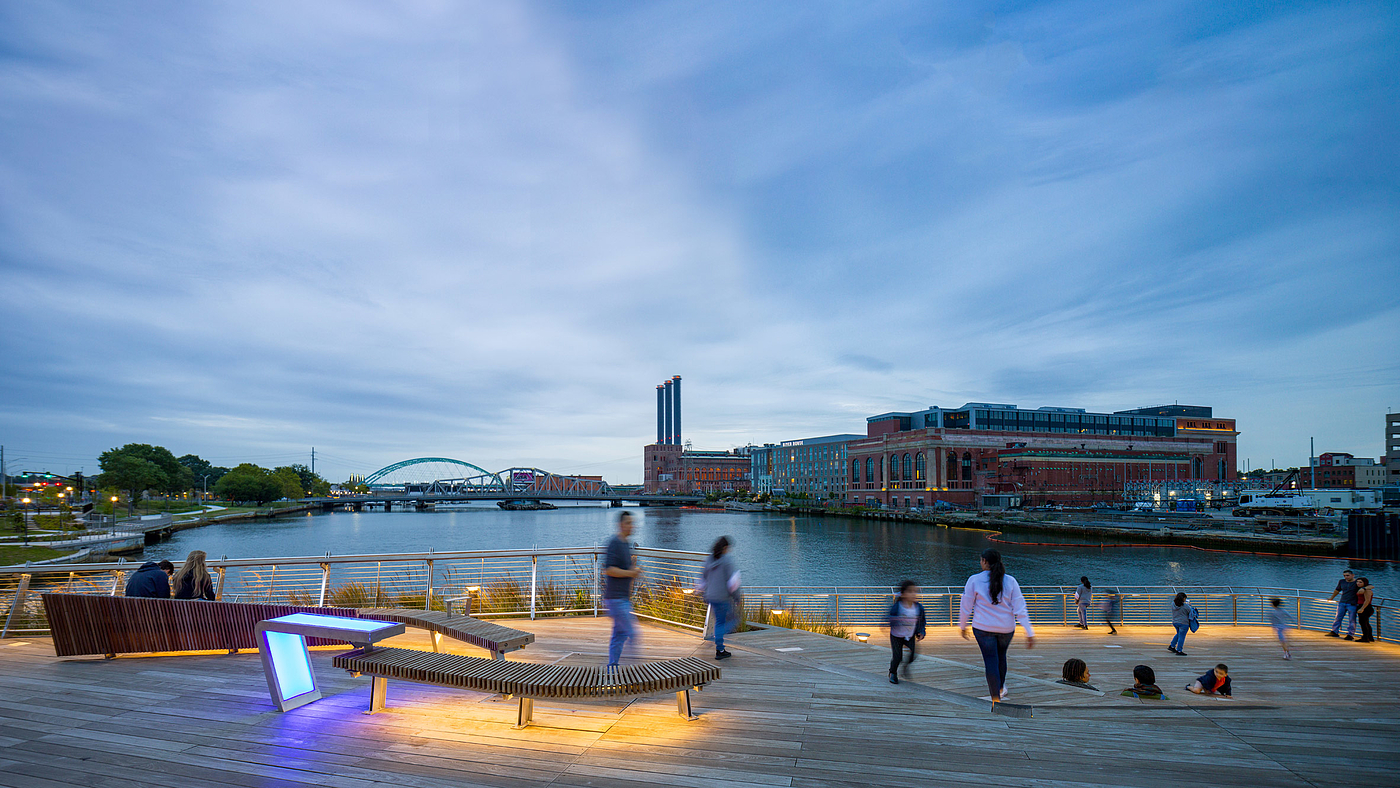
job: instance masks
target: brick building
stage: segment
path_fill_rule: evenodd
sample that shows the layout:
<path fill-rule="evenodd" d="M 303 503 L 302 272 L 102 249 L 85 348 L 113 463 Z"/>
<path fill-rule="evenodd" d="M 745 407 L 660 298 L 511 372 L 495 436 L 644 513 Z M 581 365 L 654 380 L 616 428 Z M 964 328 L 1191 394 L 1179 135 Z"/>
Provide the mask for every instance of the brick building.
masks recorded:
<path fill-rule="evenodd" d="M 867 418 L 867 437 L 847 443 L 848 502 L 903 508 L 931 505 L 936 499 L 964 505 L 977 504 L 979 494 L 1018 494 L 1025 505 L 1049 502 L 1076 504 L 1121 500 L 1127 482 L 1235 481 L 1235 420 L 1214 417 L 1209 407 L 1172 405 L 1113 413 L 1090 413 L 1082 409 L 1049 407 L 1029 410 L 1001 404 L 971 403 L 956 409 L 930 408 L 919 412 L 881 414 Z"/>
<path fill-rule="evenodd" d="M 1385 486 L 1386 481 L 1385 465 L 1370 458 L 1357 458 L 1348 453 L 1330 452 L 1319 455 L 1316 470 L 1316 485 L 1317 489 L 1368 488 Z"/>
<path fill-rule="evenodd" d="M 669 493 L 702 494 L 713 492 L 733 492 L 750 489 L 751 463 L 748 446 L 727 451 L 704 451 L 687 449 L 680 445 L 660 443 L 646 446 L 644 450 L 644 492 L 649 493 Z"/>

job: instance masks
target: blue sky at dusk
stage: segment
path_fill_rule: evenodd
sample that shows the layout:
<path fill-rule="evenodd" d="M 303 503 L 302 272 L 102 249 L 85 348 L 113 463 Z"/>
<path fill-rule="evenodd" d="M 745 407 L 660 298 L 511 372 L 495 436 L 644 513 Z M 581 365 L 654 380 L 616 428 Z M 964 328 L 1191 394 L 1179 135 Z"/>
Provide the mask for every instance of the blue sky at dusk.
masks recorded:
<path fill-rule="evenodd" d="M 1400 8 L 1393 3 L 685 3 L 517 3 L 493 2 L 0 3 L 0 349 L 0 437 L 14 469 L 95 470 L 100 451 L 130 442 L 151 442 L 227 464 L 305 462 L 311 446 L 333 482 L 412 456 L 452 456 L 494 469 L 520 464 L 640 482 L 642 445 L 654 437 L 655 383 L 684 376 L 686 436 L 703 449 L 863 430 L 870 414 L 979 401 L 1110 410 L 1181 401 L 1239 419 L 1241 466 L 1306 464 L 1308 447 L 1379 456 L 1385 412 L 1400 405 Z"/>

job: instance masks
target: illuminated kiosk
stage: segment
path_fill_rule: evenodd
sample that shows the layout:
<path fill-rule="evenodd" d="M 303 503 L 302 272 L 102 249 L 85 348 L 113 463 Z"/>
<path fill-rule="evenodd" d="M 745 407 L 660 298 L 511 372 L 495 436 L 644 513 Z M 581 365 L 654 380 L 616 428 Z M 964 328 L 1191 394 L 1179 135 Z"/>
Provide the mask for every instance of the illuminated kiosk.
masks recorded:
<path fill-rule="evenodd" d="M 371 650 L 375 642 L 402 634 L 406 631 L 406 624 L 363 619 L 304 613 L 297 613 L 256 623 L 255 629 L 262 663 L 272 699 L 282 713 L 322 698 L 315 680 L 306 643 L 306 636 L 349 642 L 355 646 Z"/>

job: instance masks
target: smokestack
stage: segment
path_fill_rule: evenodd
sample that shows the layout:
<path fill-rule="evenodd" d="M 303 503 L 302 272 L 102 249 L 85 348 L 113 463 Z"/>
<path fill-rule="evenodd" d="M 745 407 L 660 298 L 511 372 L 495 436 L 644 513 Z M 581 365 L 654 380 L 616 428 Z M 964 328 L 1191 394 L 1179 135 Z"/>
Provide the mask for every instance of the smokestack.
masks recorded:
<path fill-rule="evenodd" d="M 672 388 L 673 406 L 674 414 L 673 418 L 674 438 L 674 443 L 683 446 L 681 421 L 681 377 L 677 375 L 672 378 Z"/>
<path fill-rule="evenodd" d="M 663 443 L 670 445 L 675 443 L 674 439 L 673 422 L 672 380 L 667 380 L 664 384 L 664 419 L 665 433 Z"/>
<path fill-rule="evenodd" d="M 657 385 L 657 409 L 656 413 L 657 421 L 657 433 L 656 444 L 662 444 L 665 438 L 664 413 L 665 409 L 664 396 L 664 389 L 662 385 Z"/>

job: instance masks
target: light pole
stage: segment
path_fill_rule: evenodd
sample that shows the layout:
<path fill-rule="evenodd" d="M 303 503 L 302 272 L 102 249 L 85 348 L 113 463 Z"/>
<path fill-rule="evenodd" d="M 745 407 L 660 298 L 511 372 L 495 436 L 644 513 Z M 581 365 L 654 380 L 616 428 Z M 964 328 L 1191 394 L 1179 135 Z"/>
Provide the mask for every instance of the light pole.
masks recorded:
<path fill-rule="evenodd" d="M 57 513 L 57 526 L 59 531 L 63 531 L 63 508 L 65 493 L 60 491 L 56 496 L 58 500 Z"/>
<path fill-rule="evenodd" d="M 26 548 L 28 545 L 28 512 L 24 511 L 22 519 L 22 526 L 24 545 Z M 21 500 L 27 510 L 32 499 L 26 497 Z"/>
<path fill-rule="evenodd" d="M 202 477 L 203 488 L 202 505 L 207 505 L 207 480 L 211 474 L 207 474 Z"/>
<path fill-rule="evenodd" d="M 115 515 L 115 507 L 117 503 L 119 497 L 114 495 L 110 499 L 112 507 L 111 512 L 112 512 L 111 516 L 113 521 L 114 528 L 117 522 Z"/>

